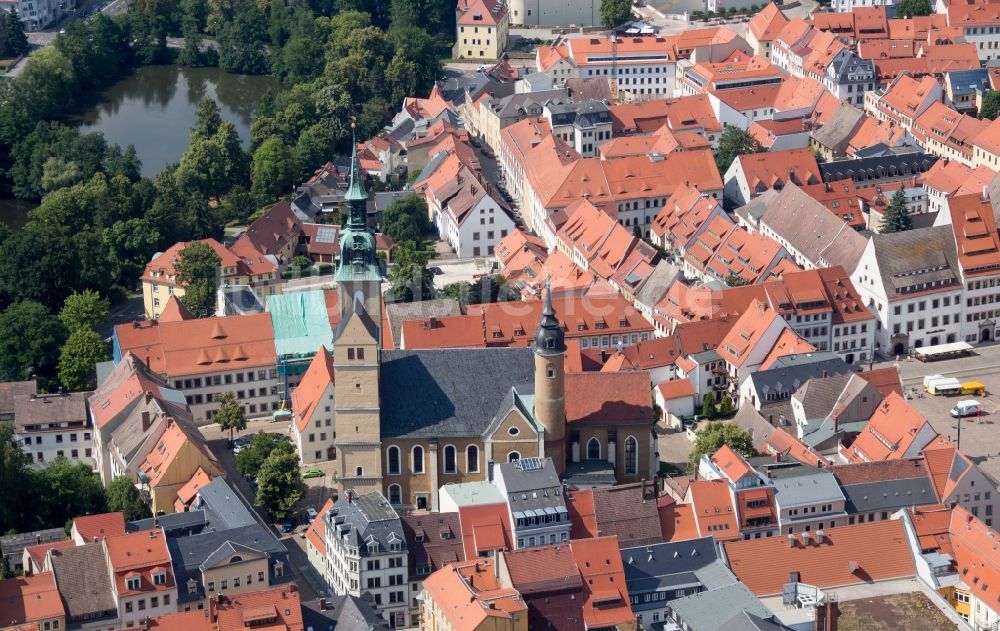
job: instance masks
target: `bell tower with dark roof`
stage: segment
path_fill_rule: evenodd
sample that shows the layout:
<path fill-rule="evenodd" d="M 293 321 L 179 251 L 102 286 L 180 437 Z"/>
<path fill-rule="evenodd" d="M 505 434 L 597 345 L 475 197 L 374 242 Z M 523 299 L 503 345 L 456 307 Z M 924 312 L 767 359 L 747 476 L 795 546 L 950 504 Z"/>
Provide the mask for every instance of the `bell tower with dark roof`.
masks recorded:
<path fill-rule="evenodd" d="M 546 285 L 542 315 L 534 337 L 534 415 L 537 422 L 545 429 L 545 455 L 551 457 L 558 473 L 564 473 L 566 460 L 565 368 L 565 356 L 566 350 L 564 330 L 553 309 L 551 298 L 551 287 L 547 280 Z"/>

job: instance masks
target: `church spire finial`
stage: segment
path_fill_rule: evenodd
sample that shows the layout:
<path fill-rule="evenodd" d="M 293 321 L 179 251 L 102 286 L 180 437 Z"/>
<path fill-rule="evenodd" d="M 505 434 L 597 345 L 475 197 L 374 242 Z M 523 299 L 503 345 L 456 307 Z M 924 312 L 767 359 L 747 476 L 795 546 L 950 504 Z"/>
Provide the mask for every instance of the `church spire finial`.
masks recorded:
<path fill-rule="evenodd" d="M 355 228 L 367 227 L 365 206 L 367 202 L 368 196 L 363 184 L 357 152 L 356 131 L 356 121 L 352 119 L 351 125 L 352 145 L 349 186 L 344 198 L 351 206 L 349 221 Z"/>
<path fill-rule="evenodd" d="M 543 355 L 560 354 L 566 352 L 564 331 L 562 325 L 556 316 L 552 303 L 552 295 L 550 277 L 546 277 L 545 294 L 543 298 L 543 307 L 539 324 L 535 334 L 535 352 Z"/>

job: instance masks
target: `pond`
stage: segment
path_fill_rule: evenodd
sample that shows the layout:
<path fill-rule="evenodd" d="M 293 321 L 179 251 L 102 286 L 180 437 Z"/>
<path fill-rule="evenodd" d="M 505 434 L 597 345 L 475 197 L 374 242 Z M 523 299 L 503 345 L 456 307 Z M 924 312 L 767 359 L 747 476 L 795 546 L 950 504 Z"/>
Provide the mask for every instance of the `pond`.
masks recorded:
<path fill-rule="evenodd" d="M 142 67 L 104 92 L 96 105 L 76 119 L 84 132 L 102 131 L 108 141 L 121 146 L 134 145 L 141 161 L 143 175 L 153 177 L 168 164 L 177 162 L 187 147 L 198 104 L 203 97 L 211 97 L 220 105 L 222 119 L 233 121 L 244 144 L 249 143 L 249 134 L 260 97 L 269 89 L 279 87 L 277 80 L 269 76 L 234 75 L 215 68 L 190 68 L 169 65 Z"/>

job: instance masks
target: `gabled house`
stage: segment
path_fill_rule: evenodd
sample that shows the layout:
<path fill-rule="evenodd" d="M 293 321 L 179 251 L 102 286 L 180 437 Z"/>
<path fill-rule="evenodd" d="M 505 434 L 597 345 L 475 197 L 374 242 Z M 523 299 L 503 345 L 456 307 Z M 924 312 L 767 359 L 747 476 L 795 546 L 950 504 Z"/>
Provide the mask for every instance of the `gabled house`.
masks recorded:
<path fill-rule="evenodd" d="M 853 442 L 842 449 L 842 455 L 850 462 L 856 463 L 911 458 L 918 456 L 923 450 L 938 434 L 926 419 L 925 419 L 899 395 L 890 394 L 878 407 L 863 430 Z"/>
<path fill-rule="evenodd" d="M 791 184 L 797 185 L 816 184 L 822 181 L 820 170 L 812 153 L 807 149 L 792 149 L 786 150 L 743 155 L 737 157 L 724 175 L 726 204 L 735 207 L 742 206 L 769 189 L 780 190 Z"/>
<path fill-rule="evenodd" d="M 745 379 L 759 368 L 782 332 L 790 327 L 783 317 L 763 303 L 754 300 L 748 307 L 746 311 L 734 324 L 730 331 L 718 346 L 718 352 L 727 365 L 726 371 L 730 382 L 729 391 L 735 394 Z"/>
<path fill-rule="evenodd" d="M 133 626 L 147 617 L 177 612 L 178 589 L 164 532 L 161 528 L 110 537 L 102 541 L 112 577 L 112 592 L 121 626 Z"/>
<path fill-rule="evenodd" d="M 325 346 L 320 346 L 302 380 L 292 393 L 292 414 L 290 424 L 290 431 L 301 461 L 305 464 L 336 458 L 335 431 L 333 424 L 334 377 L 333 358 Z"/>
<path fill-rule="evenodd" d="M 822 451 L 835 450 L 842 434 L 856 434 L 861 431 L 884 398 L 871 384 L 855 374 L 841 374 L 807 380 L 792 396 L 791 403 L 797 438 L 813 448 Z"/>
<path fill-rule="evenodd" d="M 923 462 L 933 483 L 935 492 L 943 504 L 960 506 L 992 527 L 1000 509 L 996 482 L 982 471 L 971 459 L 963 454 L 946 437 L 938 436 L 923 448 Z"/>

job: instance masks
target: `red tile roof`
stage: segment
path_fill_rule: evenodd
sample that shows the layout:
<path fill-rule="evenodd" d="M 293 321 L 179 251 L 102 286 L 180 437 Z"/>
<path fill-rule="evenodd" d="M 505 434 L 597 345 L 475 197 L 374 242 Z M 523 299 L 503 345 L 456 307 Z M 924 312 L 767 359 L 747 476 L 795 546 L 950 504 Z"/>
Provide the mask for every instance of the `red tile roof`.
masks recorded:
<path fill-rule="evenodd" d="M 73 547 L 76 545 L 74 541 L 68 539 L 66 540 L 44 543 L 26 547 L 25 550 L 34 564 L 40 568 L 44 567 L 47 554 L 49 550 Z"/>
<path fill-rule="evenodd" d="M 765 333 L 775 321 L 781 319 L 780 315 L 765 304 L 755 300 L 740 317 L 726 336 L 718 346 L 717 351 L 726 362 L 737 367 L 743 366 L 751 355 L 751 351 L 761 342 Z"/>
<path fill-rule="evenodd" d="M 929 423 L 897 393 L 889 394 L 872 416 L 865 428 L 846 451 L 848 459 L 852 462 L 864 462 L 902 458 L 921 434 L 921 430 Z"/>
<path fill-rule="evenodd" d="M 751 190 L 755 192 L 759 183 L 766 189 L 774 188 L 777 183 L 782 185 L 792 182 L 806 184 L 816 184 L 822 180 L 815 157 L 809 148 L 774 151 L 738 156 L 736 160 Z"/>
<path fill-rule="evenodd" d="M 485 627 L 492 628 L 502 620 L 509 620 L 518 614 L 525 615 L 528 609 L 516 589 L 503 587 L 496 575 L 495 560 L 487 557 L 458 563 L 453 563 L 433 573 L 423 581 L 423 588 L 426 594 L 438 607 L 453 631 L 474 631 Z"/>
<path fill-rule="evenodd" d="M 950 198 L 948 204 L 951 216 L 951 222 L 955 237 L 960 265 L 965 276 L 974 276 L 978 274 L 995 274 L 1000 267 L 1000 239 L 990 199 L 982 197 L 979 192 Z"/>
<path fill-rule="evenodd" d="M 325 556 L 325 519 L 329 510 L 333 508 L 334 503 L 332 498 L 329 497 L 317 515 L 309 525 L 306 531 L 306 538 L 314 547 L 320 556 Z"/>
<path fill-rule="evenodd" d="M 192 476 L 177 492 L 177 499 L 175 502 L 175 508 L 176 512 L 182 512 L 188 508 L 195 498 L 199 490 L 211 482 L 214 477 L 206 472 L 200 466 Z"/>
<path fill-rule="evenodd" d="M 899 519 L 825 529 L 823 543 L 817 543 L 816 533 L 807 533 L 810 537 L 808 544 L 803 544 L 802 536 L 795 535 L 795 545 L 791 546 L 786 536 L 730 542 L 724 544 L 732 571 L 757 597 L 780 595 L 792 572 L 798 572 L 801 582 L 827 590 L 840 587 L 911 577 L 915 576 L 916 570 L 903 525 Z"/>
<path fill-rule="evenodd" d="M 749 31 L 758 42 L 769 42 L 774 40 L 789 21 L 774 2 L 770 2 L 766 6 L 753 16 L 749 22 L 747 27 Z"/>
<path fill-rule="evenodd" d="M 864 379 L 875 387 L 882 395 L 887 397 L 892 392 L 902 397 L 903 391 L 901 381 L 899 375 L 898 370 L 894 365 L 886 368 L 882 368 L 856 373 L 859 377 Z"/>
<path fill-rule="evenodd" d="M 571 539 L 576 539 L 599 536 L 593 491 L 590 489 L 574 490 L 567 494 L 566 499 L 567 510 L 571 521 Z"/>
<path fill-rule="evenodd" d="M 91 542 L 125 534 L 125 524 L 123 512 L 113 512 L 87 516 L 83 516 L 73 519 L 73 527 L 85 542 Z"/>
<path fill-rule="evenodd" d="M 726 541 L 741 538 L 740 527 L 729 483 L 724 480 L 696 480 L 691 483 L 688 490 L 688 496 L 699 536 L 712 536 L 719 541 Z"/>
<path fill-rule="evenodd" d="M 175 586 L 170 556 L 162 529 L 158 528 L 106 538 L 104 543 L 115 584 L 115 589 L 119 597 L 145 592 L 169 590 Z M 140 579 L 140 586 L 138 590 L 130 590 L 127 585 L 127 579 L 136 577 Z M 153 575 L 161 572 L 166 575 L 165 583 L 155 584 Z"/>
<path fill-rule="evenodd" d="M 731 482 L 735 485 L 747 475 L 755 475 L 753 469 L 742 456 L 727 445 L 722 445 L 709 459 L 718 466 Z"/>
<path fill-rule="evenodd" d="M 35 622 L 47 621 L 53 618 L 65 618 L 65 610 L 52 572 L 44 572 L 28 577 L 16 577 L 0 580 L 0 611 L 3 616 L 3 624 L 12 626 Z"/>
<path fill-rule="evenodd" d="M 298 431 L 303 433 L 311 419 L 313 413 L 321 403 L 328 387 L 334 383 L 334 370 L 332 354 L 327 350 L 326 345 L 321 345 L 299 384 L 292 392 L 292 410 Z"/>
<path fill-rule="evenodd" d="M 480 553 L 506 548 L 511 549 L 515 548 L 510 530 L 510 519 L 506 503 L 496 503 L 479 505 L 459 507 L 459 511 L 465 556 L 470 559 L 478 557 Z"/>
<path fill-rule="evenodd" d="M 644 371 L 614 373 L 573 373 L 565 376 L 566 419 L 568 424 L 597 424 L 603 426 L 621 424 L 641 424 L 653 422 L 653 412 L 651 402 L 651 386 L 649 374 Z"/>
<path fill-rule="evenodd" d="M 961 581 L 975 593 L 975 597 L 994 610 L 1000 600 L 1000 555 L 997 550 L 1000 546 L 1000 535 L 961 506 L 955 506 L 952 510 L 949 530 L 952 549 Z"/>
<path fill-rule="evenodd" d="M 227 594 L 225 599 L 212 599 L 210 609 L 210 617 L 214 618 L 216 631 L 244 631 L 249 628 L 262 629 L 269 631 L 304 631 L 300 593 L 293 585 L 231 595 Z"/>
<path fill-rule="evenodd" d="M 811 466 L 820 467 L 825 467 L 833 464 L 828 459 L 810 448 L 780 427 L 775 427 L 767 440 L 766 450 L 779 459 L 787 457 Z"/>
<path fill-rule="evenodd" d="M 584 605 L 583 609 L 585 628 L 593 629 L 628 625 L 634 621 L 635 617 L 631 609 L 618 542 L 615 537 L 599 537 L 571 542 L 572 553 L 583 579 L 584 595 Z"/>
<path fill-rule="evenodd" d="M 952 509 L 937 503 L 929 505 L 913 507 L 908 510 L 922 552 L 942 552 L 954 556 L 949 530 L 952 517 Z"/>

